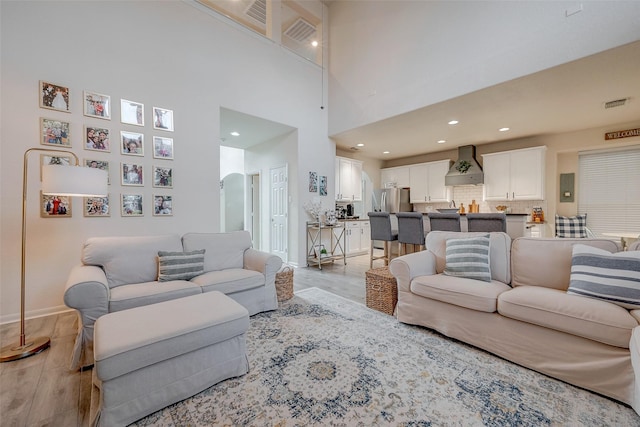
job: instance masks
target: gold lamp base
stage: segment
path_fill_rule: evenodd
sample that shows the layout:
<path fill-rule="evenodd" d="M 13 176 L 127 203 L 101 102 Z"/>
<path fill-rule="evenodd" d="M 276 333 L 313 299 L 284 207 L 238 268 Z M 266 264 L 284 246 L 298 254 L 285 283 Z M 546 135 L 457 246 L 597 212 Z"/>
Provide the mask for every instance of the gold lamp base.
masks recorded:
<path fill-rule="evenodd" d="M 0 363 L 16 360 L 28 357 L 39 353 L 46 349 L 50 346 L 50 337 L 38 337 L 37 338 L 29 339 L 24 345 L 10 346 L 3 348 L 0 353 Z"/>

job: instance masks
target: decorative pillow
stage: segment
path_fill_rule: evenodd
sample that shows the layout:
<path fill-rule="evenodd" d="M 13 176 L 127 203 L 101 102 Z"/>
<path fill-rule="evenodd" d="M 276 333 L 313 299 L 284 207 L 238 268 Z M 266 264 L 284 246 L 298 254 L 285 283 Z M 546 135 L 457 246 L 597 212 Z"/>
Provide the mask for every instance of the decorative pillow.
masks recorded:
<path fill-rule="evenodd" d="M 447 275 L 479 280 L 489 282 L 491 281 L 490 260 L 489 256 L 490 252 L 490 241 L 489 234 L 469 238 L 453 239 L 446 240 L 446 265 L 443 273 Z"/>
<path fill-rule="evenodd" d="M 161 282 L 175 280 L 189 280 L 194 277 L 204 273 L 204 259 L 205 249 L 186 252 L 178 252 L 158 251 L 159 266 L 158 281 Z"/>
<path fill-rule="evenodd" d="M 561 238 L 587 238 L 586 223 L 586 218 L 587 214 L 579 215 L 572 217 L 561 216 L 556 214 L 555 221 L 556 237 Z"/>
<path fill-rule="evenodd" d="M 605 250 L 576 243 L 573 248 L 570 284 L 566 293 L 605 300 L 628 309 L 640 309 L 640 251 L 626 251 L 613 254 Z"/>

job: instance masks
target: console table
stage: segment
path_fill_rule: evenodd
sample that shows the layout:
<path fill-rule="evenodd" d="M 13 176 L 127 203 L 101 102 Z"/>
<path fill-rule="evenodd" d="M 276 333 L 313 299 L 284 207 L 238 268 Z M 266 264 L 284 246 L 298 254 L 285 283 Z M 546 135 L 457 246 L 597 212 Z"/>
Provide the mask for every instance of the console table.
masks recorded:
<path fill-rule="evenodd" d="M 317 222 L 306 222 L 307 232 L 307 246 L 306 250 L 307 256 L 307 266 L 316 265 L 322 270 L 322 264 L 334 261 L 341 258 L 346 266 L 346 241 L 345 224 L 339 222 L 333 225 L 319 223 Z"/>

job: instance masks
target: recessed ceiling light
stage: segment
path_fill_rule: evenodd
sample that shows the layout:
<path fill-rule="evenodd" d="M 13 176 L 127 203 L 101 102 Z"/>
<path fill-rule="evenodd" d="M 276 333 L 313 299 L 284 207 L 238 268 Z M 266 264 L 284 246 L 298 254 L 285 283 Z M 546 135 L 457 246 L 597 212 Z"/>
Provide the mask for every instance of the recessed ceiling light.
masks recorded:
<path fill-rule="evenodd" d="M 355 145 L 358 147 L 362 147 L 365 145 L 363 143 L 359 143 Z"/>
<path fill-rule="evenodd" d="M 438 140 L 437 142 L 438 144 L 442 144 L 446 142 L 446 140 Z"/>
<path fill-rule="evenodd" d="M 311 44 L 313 47 L 317 47 L 318 46 L 318 42 L 314 40 L 314 41 L 311 42 Z"/>
<path fill-rule="evenodd" d="M 388 154 L 391 152 L 387 151 L 384 151 L 383 154 Z"/>
<path fill-rule="evenodd" d="M 234 131 L 230 133 L 232 136 L 239 136 L 240 134 L 238 132 Z"/>
<path fill-rule="evenodd" d="M 508 127 L 503 127 L 499 129 L 500 132 L 504 132 L 510 130 L 510 128 Z"/>
<path fill-rule="evenodd" d="M 459 123 L 459 121 L 457 120 L 452 120 L 447 123 L 450 125 L 455 125 Z"/>

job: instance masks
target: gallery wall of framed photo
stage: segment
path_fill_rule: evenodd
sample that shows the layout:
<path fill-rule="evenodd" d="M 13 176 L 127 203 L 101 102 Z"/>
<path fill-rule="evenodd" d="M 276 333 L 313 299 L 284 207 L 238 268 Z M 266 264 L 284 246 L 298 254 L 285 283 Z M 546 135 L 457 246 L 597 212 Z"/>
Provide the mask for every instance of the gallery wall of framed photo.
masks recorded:
<path fill-rule="evenodd" d="M 45 110 L 40 118 L 40 145 L 70 149 L 78 155 L 82 166 L 102 169 L 107 172 L 111 190 L 106 197 L 85 197 L 82 204 L 83 216 L 98 218 L 110 217 L 114 214 L 124 217 L 140 217 L 150 214 L 157 217 L 173 216 L 173 196 L 169 190 L 173 189 L 174 131 L 174 113 L 172 109 L 150 105 L 142 100 L 122 99 L 114 104 L 109 94 L 86 89 L 77 89 L 46 80 L 39 80 L 39 97 L 40 107 Z M 60 218 L 72 216 L 71 201 L 68 197 L 40 194 L 41 218 Z M 55 156 L 42 154 L 41 165 L 60 164 L 71 165 L 71 156 Z M 71 129 L 80 127 L 66 118 L 63 113 L 72 113 L 82 111 L 82 134 L 72 134 Z M 145 200 L 145 187 L 151 187 L 153 191 L 149 200 Z M 81 105 L 74 105 L 75 99 L 81 99 Z"/>

